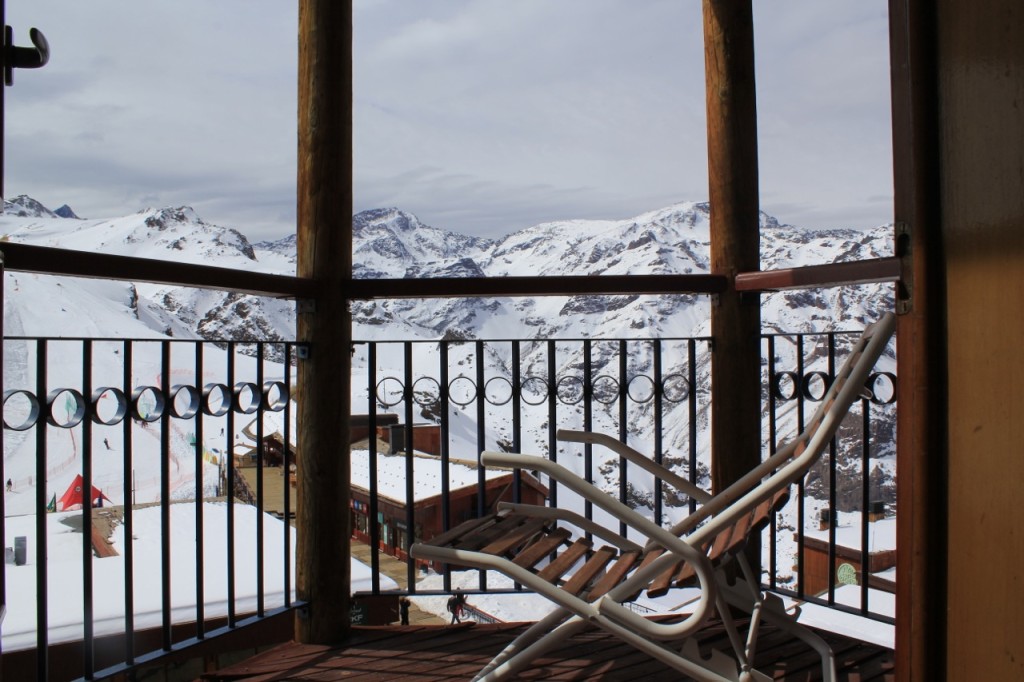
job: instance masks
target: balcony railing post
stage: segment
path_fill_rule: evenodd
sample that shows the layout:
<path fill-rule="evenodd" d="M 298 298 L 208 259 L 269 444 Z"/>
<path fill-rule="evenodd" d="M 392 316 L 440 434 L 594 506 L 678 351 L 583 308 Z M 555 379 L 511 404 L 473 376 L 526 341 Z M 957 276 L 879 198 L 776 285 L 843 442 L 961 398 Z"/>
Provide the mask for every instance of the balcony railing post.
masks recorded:
<path fill-rule="evenodd" d="M 313 281 L 313 299 L 298 316 L 297 341 L 307 344 L 308 356 L 300 361 L 297 393 L 299 450 L 297 504 L 297 595 L 309 605 L 301 609 L 296 620 L 296 640 L 308 644 L 326 644 L 342 640 L 349 631 L 351 582 L 349 517 L 350 513 L 351 313 L 348 306 L 352 287 L 352 0 L 303 0 L 299 1 L 297 241 L 297 276 Z"/>

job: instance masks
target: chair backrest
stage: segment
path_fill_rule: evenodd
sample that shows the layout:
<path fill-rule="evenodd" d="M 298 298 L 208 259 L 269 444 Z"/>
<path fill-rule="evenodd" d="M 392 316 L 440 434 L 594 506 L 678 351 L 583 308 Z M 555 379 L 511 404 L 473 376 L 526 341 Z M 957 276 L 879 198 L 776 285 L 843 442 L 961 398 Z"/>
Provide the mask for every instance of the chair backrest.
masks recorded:
<path fill-rule="evenodd" d="M 698 512 L 673 527 L 672 531 L 679 535 L 692 532 L 687 540 L 698 544 L 713 538 L 726 527 L 731 525 L 760 504 L 802 477 L 819 458 L 831 441 L 852 404 L 867 391 L 866 383 L 875 364 L 884 351 L 895 329 L 895 315 L 888 313 L 879 320 L 866 328 L 835 375 L 834 379 L 813 416 L 800 434 L 757 467 L 705 503 Z M 711 519 L 697 530 L 692 530 L 706 519 Z"/>

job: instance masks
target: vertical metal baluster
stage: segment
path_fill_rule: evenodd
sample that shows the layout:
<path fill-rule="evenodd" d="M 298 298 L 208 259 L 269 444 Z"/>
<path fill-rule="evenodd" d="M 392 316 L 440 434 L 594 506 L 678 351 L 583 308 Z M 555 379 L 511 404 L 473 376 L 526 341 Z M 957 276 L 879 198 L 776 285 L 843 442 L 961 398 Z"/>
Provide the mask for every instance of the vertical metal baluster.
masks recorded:
<path fill-rule="evenodd" d="M 522 452 L 522 405 L 521 394 L 522 390 L 521 373 L 521 349 L 519 341 L 513 341 L 511 351 L 512 435 L 512 452 Z M 513 475 L 513 501 L 519 504 L 522 500 L 522 470 L 516 469 Z"/>
<path fill-rule="evenodd" d="M 132 424 L 133 419 L 129 409 L 122 422 L 123 460 L 123 496 L 124 578 L 125 661 L 130 665 L 135 662 L 134 635 L 134 556 L 133 509 L 135 503 Z M 132 395 L 133 342 L 125 340 L 123 344 L 122 390 L 125 396 Z"/>
<path fill-rule="evenodd" d="M 652 340 L 653 350 L 654 397 L 654 427 L 655 449 L 654 457 L 657 464 L 663 465 L 663 397 L 662 374 L 662 346 L 660 340 Z M 655 479 L 654 500 L 654 522 L 660 526 L 663 522 L 663 482 L 659 479 Z"/>
<path fill-rule="evenodd" d="M 257 408 L 254 413 L 257 417 L 256 424 L 257 443 L 256 496 L 256 567 L 257 597 L 257 615 L 262 618 L 265 614 L 264 577 L 265 573 L 264 558 L 264 462 L 265 455 L 264 432 L 264 422 L 265 406 L 262 400 L 262 389 L 264 378 L 264 342 L 257 342 L 255 359 L 256 363 L 256 374 L 255 385 L 259 389 L 253 399 L 257 401 Z"/>
<path fill-rule="evenodd" d="M 371 437 L 369 444 L 368 480 L 369 498 L 368 521 L 368 531 L 370 542 L 371 573 L 372 577 L 371 586 L 374 593 L 378 593 L 380 589 L 379 575 L 380 569 L 380 532 L 377 475 L 378 454 L 377 441 L 376 437 Z M 378 343 L 369 341 L 367 353 L 367 372 L 368 376 L 369 410 L 375 414 L 376 408 L 376 392 L 378 380 L 376 373 Z"/>
<path fill-rule="evenodd" d="M 626 339 L 620 339 L 618 343 L 618 405 L 619 439 L 624 443 L 628 444 L 628 349 Z M 628 482 L 628 461 L 620 455 L 618 464 L 619 480 L 619 501 L 623 504 L 627 504 Z M 619 535 L 626 538 L 628 534 L 626 522 L 619 520 Z"/>
<path fill-rule="evenodd" d="M 486 422 L 485 370 L 484 366 L 485 360 L 483 341 L 478 340 L 474 342 L 476 395 L 477 439 L 476 453 L 477 461 L 477 494 L 476 517 L 480 518 L 487 514 L 487 499 L 486 476 L 485 468 L 480 460 L 481 452 L 486 448 Z M 479 571 L 479 588 L 482 592 L 487 590 L 486 571 Z"/>
<path fill-rule="evenodd" d="M 165 402 L 160 417 L 160 509 L 161 517 L 162 639 L 164 651 L 170 651 L 172 647 L 172 611 L 171 576 L 172 566 L 171 549 L 170 450 L 170 341 L 160 342 L 161 353 L 161 385 L 159 389 Z"/>
<path fill-rule="evenodd" d="M 292 604 L 291 595 L 291 502 L 290 490 L 291 484 L 291 408 L 293 392 L 291 382 L 291 365 L 293 354 L 293 347 L 291 343 L 285 343 L 283 349 L 284 354 L 283 363 L 283 383 L 287 394 L 284 398 L 285 404 L 283 411 L 283 441 L 284 452 L 283 463 L 283 499 L 284 523 L 283 527 L 284 543 L 284 569 L 283 574 L 284 606 L 288 607 Z M 373 579 L 377 580 L 375 568 Z M 370 441 L 375 443 L 375 438 Z"/>
<path fill-rule="evenodd" d="M 226 547 L 227 597 L 228 627 L 234 627 L 236 623 L 235 602 L 236 587 L 235 578 L 235 520 L 234 516 L 235 498 L 235 483 L 234 450 L 235 428 L 234 420 L 235 412 L 234 396 L 236 347 L 235 342 L 228 342 L 226 352 L 226 383 L 228 391 L 228 403 L 226 415 L 227 455 L 227 472 L 226 489 L 227 493 L 226 522 L 227 526 Z"/>
<path fill-rule="evenodd" d="M 484 354 L 484 342 L 477 339 L 474 343 L 475 359 L 476 411 L 477 441 L 476 445 L 477 465 L 477 502 L 476 515 L 479 518 L 487 514 L 487 498 L 485 469 L 479 459 L 481 453 L 486 447 L 486 410 Z"/>
<path fill-rule="evenodd" d="M 583 429 L 588 432 L 593 430 L 592 399 L 593 395 L 592 382 L 592 343 L 589 338 L 583 340 L 583 384 L 582 388 L 583 394 Z M 584 445 L 584 478 L 589 484 L 594 482 L 592 468 L 593 464 L 592 445 L 588 443 Z M 588 498 L 584 503 L 585 518 L 589 520 L 593 518 L 593 504 Z M 592 538 L 592 534 L 588 531 L 584 535 L 589 542 Z"/>
<path fill-rule="evenodd" d="M 413 540 L 415 524 L 415 477 L 414 454 L 414 434 L 413 345 L 409 341 L 403 343 L 404 357 L 404 380 L 405 392 L 404 399 L 406 434 L 405 449 L 405 489 L 406 509 L 405 517 L 406 531 L 404 535 L 404 547 L 400 547 L 407 557 Z M 406 572 L 408 588 L 411 594 L 415 592 L 416 573 L 414 560 L 406 560 L 407 568 Z"/>
<path fill-rule="evenodd" d="M 93 490 L 92 467 L 92 421 L 88 415 L 81 421 L 82 449 L 83 502 L 82 509 L 82 548 L 83 554 L 82 573 L 83 605 L 83 676 L 87 679 L 91 677 L 95 669 L 94 648 L 94 627 L 92 521 Z M 82 365 L 81 392 L 84 399 L 88 400 L 92 393 L 92 381 L 93 345 L 91 340 L 82 340 Z"/>
<path fill-rule="evenodd" d="M 690 338 L 687 342 L 687 352 L 688 374 L 687 378 L 688 392 L 687 396 L 688 410 L 688 454 L 689 480 L 693 485 L 698 485 L 697 446 L 698 435 L 697 424 L 697 398 L 698 394 L 696 360 L 696 339 Z M 696 512 L 697 500 L 691 497 L 688 503 L 690 514 Z"/>
<path fill-rule="evenodd" d="M 805 553 L 804 549 L 805 499 L 805 488 L 804 484 L 806 475 L 797 481 L 798 496 L 797 501 L 797 568 L 798 596 L 802 599 L 805 595 Z M 804 397 L 803 393 L 804 361 L 804 338 L 803 334 L 797 334 L 796 358 L 797 362 L 796 374 L 797 378 L 794 388 L 794 394 L 797 401 L 797 434 L 804 430 Z"/>
<path fill-rule="evenodd" d="M 556 374 L 557 370 L 556 359 L 557 348 L 554 340 L 548 339 L 547 345 L 548 391 L 548 436 L 549 458 L 552 462 L 557 462 L 558 456 L 558 442 L 556 437 L 557 413 L 557 379 Z M 551 507 L 557 508 L 558 504 L 557 492 L 558 493 L 557 481 L 549 479 L 549 502 Z"/>
<path fill-rule="evenodd" d="M 37 610 L 36 614 L 37 634 L 37 680 L 49 680 L 48 651 L 48 608 L 49 604 L 47 582 L 47 526 L 46 509 L 48 501 L 46 495 L 47 465 L 47 420 L 43 411 L 40 415 L 36 425 L 36 558 Z M 47 386 L 47 360 L 48 350 L 47 339 L 38 339 L 37 347 L 36 395 L 41 404 L 41 411 L 49 410 L 50 406 L 46 404 Z"/>
<path fill-rule="evenodd" d="M 828 604 L 832 607 L 835 603 L 836 573 L 835 569 L 836 559 L 836 530 L 838 515 L 836 490 L 838 481 L 837 442 L 834 435 L 829 444 L 829 489 L 828 512 L 829 516 L 828 543 L 828 564 L 829 568 L 828 587 Z M 831 385 L 835 374 L 835 334 L 830 332 L 827 336 L 827 368 L 828 378 L 826 389 Z"/>
<path fill-rule="evenodd" d="M 196 559 L 195 574 L 196 596 L 196 637 L 200 639 L 205 638 L 205 593 L 204 576 L 205 572 L 204 549 L 204 483 L 203 472 L 205 443 L 203 430 L 204 416 L 201 408 L 194 417 L 195 435 L 195 527 Z M 195 390 L 201 394 L 203 382 L 203 358 L 205 345 L 201 340 L 194 343 L 195 363 Z"/>
<path fill-rule="evenodd" d="M 449 364 L 450 342 L 442 340 L 439 344 L 439 395 L 441 414 L 441 499 L 442 531 L 446 531 L 454 525 L 451 515 L 450 482 L 449 464 L 450 460 L 450 423 Z M 451 565 L 444 564 L 443 587 L 445 592 L 451 592 Z"/>

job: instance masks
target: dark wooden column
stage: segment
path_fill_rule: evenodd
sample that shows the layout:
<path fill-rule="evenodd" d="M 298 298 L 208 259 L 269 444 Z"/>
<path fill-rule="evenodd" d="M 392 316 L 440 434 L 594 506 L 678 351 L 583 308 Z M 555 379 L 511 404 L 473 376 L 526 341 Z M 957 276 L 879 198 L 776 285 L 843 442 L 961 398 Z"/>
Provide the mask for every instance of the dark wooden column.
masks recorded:
<path fill-rule="evenodd" d="M 712 362 L 712 480 L 714 490 L 719 491 L 760 463 L 760 302 L 757 293 L 738 293 L 733 279 L 738 272 L 759 270 L 759 211 L 757 142 L 752 9 L 750 0 L 703 0 L 709 171 L 711 273 L 728 277 L 728 289 L 713 299 L 711 314 L 713 343 Z"/>
<path fill-rule="evenodd" d="M 935 81 L 934 9 L 928 0 L 890 0 L 890 38 L 892 86 L 895 239 L 897 254 L 903 259 L 903 281 L 897 292 L 898 319 L 897 334 L 899 397 L 897 404 L 897 532 L 896 671 L 898 680 L 942 680 L 945 673 L 945 658 L 935 652 L 945 651 L 946 598 L 945 594 L 946 522 L 944 503 L 947 450 L 945 398 L 945 326 L 942 241 L 939 225 L 938 132 Z"/>
<path fill-rule="evenodd" d="M 350 470 L 349 449 L 351 319 L 347 310 L 346 287 L 351 278 L 352 154 L 352 0 L 300 0 L 299 9 L 298 176 L 297 276 L 314 279 L 316 291 L 313 301 L 299 301 L 297 339 L 308 345 L 308 358 L 299 360 L 298 387 L 297 563 L 296 577 L 298 598 L 310 602 L 296 617 L 296 640 L 305 643 L 332 643 L 346 636 L 349 623 L 350 568 L 348 527 Z"/>

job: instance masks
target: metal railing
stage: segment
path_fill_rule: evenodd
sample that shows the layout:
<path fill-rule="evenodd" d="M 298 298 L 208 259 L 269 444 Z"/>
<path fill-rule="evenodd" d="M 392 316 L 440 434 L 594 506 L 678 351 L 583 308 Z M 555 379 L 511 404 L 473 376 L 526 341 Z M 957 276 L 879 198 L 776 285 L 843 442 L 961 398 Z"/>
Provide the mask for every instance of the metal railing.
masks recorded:
<path fill-rule="evenodd" d="M 39 678 L 45 680 L 55 635 L 70 632 L 50 614 L 80 601 L 81 668 L 84 679 L 112 676 L 295 606 L 292 563 L 294 536 L 287 519 L 294 508 L 286 475 L 281 509 L 268 510 L 264 497 L 264 439 L 280 437 L 287 473 L 295 447 L 291 397 L 294 381 L 295 344 L 111 339 L 6 338 L 4 351 L 24 369 L 20 376 L 5 376 L 4 414 L 8 516 L 30 515 L 33 538 L 28 566 L 7 566 L 7 589 L 12 591 L 12 572 L 32 572 L 35 582 L 23 600 L 36 605 L 32 642 Z M 602 339 L 386 341 L 356 342 L 353 358 L 353 412 L 366 412 L 365 470 L 353 466 L 353 529 L 362 533 L 372 546 L 370 592 L 380 593 L 380 553 L 406 555 L 411 543 L 491 510 L 499 500 L 543 499 L 604 523 L 599 511 L 532 472 L 488 472 L 476 464 L 483 449 L 531 452 L 551 457 L 666 526 L 692 511 L 696 504 L 614 455 L 556 441 L 557 428 L 576 428 L 609 432 L 703 487 L 709 486 L 710 345 L 707 338 L 673 339 Z M 880 366 L 870 382 L 875 392 L 856 405 L 827 456 L 764 535 L 763 576 L 766 586 L 800 599 L 890 622 L 892 616 L 876 603 L 872 574 L 877 532 L 864 511 L 894 512 L 894 373 Z M 767 335 L 763 337 L 764 455 L 799 431 L 845 352 L 851 334 Z M 53 516 L 46 511 L 63 493 L 52 485 L 80 473 L 83 504 L 75 586 L 69 597 L 51 552 Z M 110 560 L 95 557 L 91 530 L 98 521 L 87 505 L 94 487 L 123 506 L 118 542 L 124 581 L 115 595 L 97 575 L 109 573 Z M 242 504 L 218 504 L 210 498 L 237 500 L 235 446 L 244 433 L 256 450 L 253 496 L 257 513 L 238 521 Z M 159 647 L 143 651 L 127 635 L 116 661 L 98 658 L 93 649 L 112 622 L 119 632 L 159 631 Z M 452 591 L 452 571 L 444 568 L 435 584 L 420 583 L 422 567 L 407 563 L 408 594 L 439 594 Z M 482 573 L 470 594 L 502 593 L 518 588 L 490 585 Z M 145 594 L 159 594 L 158 607 L 145 617 L 139 601 Z M 238 528 L 253 534 L 253 549 L 243 559 Z M 157 514 L 151 537 L 139 524 L 146 513 Z M 9 598 L 4 637 L 14 628 L 14 608 Z M 255 576 L 254 590 L 239 588 L 243 576 Z M 840 540 L 852 531 L 860 539 L 847 548 Z M 821 510 L 830 522 L 826 531 L 816 530 Z M 856 600 L 845 598 L 846 583 L 855 583 Z M 31 457 L 31 467 L 21 471 L 12 462 Z"/>
<path fill-rule="evenodd" d="M 370 559 L 376 576 L 380 551 L 405 559 L 413 540 L 428 539 L 469 517 L 485 514 L 500 500 L 519 501 L 536 489 L 527 484 L 528 473 L 516 472 L 507 484 L 495 486 L 476 463 L 479 452 L 488 448 L 549 456 L 633 507 L 644 508 L 656 522 L 668 525 L 694 509 L 697 504 L 608 454 L 557 442 L 555 433 L 558 428 L 597 430 L 612 434 L 706 489 L 710 486 L 709 431 L 711 392 L 708 338 L 675 339 L 478 340 L 359 342 L 354 357 L 353 384 L 366 386 L 353 400 L 354 411 L 364 404 L 372 433 L 384 412 L 395 416 L 402 424 L 379 429 L 392 442 L 366 441 L 366 469 L 354 475 L 353 527 L 375 549 Z M 873 588 L 892 588 L 890 579 L 872 576 L 894 561 L 896 379 L 891 356 L 871 375 L 872 394 L 853 407 L 831 448 L 764 535 L 763 578 L 767 587 L 794 597 L 888 622 L 893 614 Z M 857 332 L 763 336 L 763 456 L 802 429 Z M 429 594 L 452 591 L 452 571 L 440 565 L 441 582 L 418 582 L 418 567 L 409 561 L 406 577 L 412 593 Z M 587 518 L 603 521 L 593 507 L 541 479 L 547 504 L 573 507 Z M 476 593 L 498 592 L 481 573 Z M 436 476 L 437 488 L 427 490 L 415 483 Z M 821 517 L 833 520 L 823 532 L 816 527 Z M 390 484 L 397 474 L 405 484 L 399 489 Z M 433 441 L 421 433 L 435 431 Z"/>
<path fill-rule="evenodd" d="M 273 433 L 287 444 L 292 438 L 293 344 L 155 340 L 6 338 L 4 348 L 8 363 L 3 406 L 7 527 L 31 537 L 26 565 L 5 566 L 9 614 L 3 628 L 5 650 L 35 649 L 37 679 L 49 679 L 52 645 L 79 640 L 81 676 L 87 680 L 108 677 L 294 607 L 294 529 L 264 514 L 264 439 Z M 253 506 L 240 504 L 235 449 L 243 430 L 255 436 L 255 485 L 245 492 Z M 93 528 L 107 522 L 116 558 L 97 558 Z M 138 633 L 157 634 L 158 647 L 147 651 L 136 644 Z M 81 539 L 69 543 L 56 520 L 81 528 Z M 124 633 L 117 653 L 105 640 L 113 633 Z M 113 521 L 103 518 L 95 507 L 114 504 Z M 283 488 L 285 510 L 291 507 L 289 486 Z M 290 467 L 291 449 L 284 448 L 284 471 Z M 62 650 L 60 664 L 66 670 L 70 654 Z M 97 641 L 104 639 L 103 656 L 97 656 Z"/>

